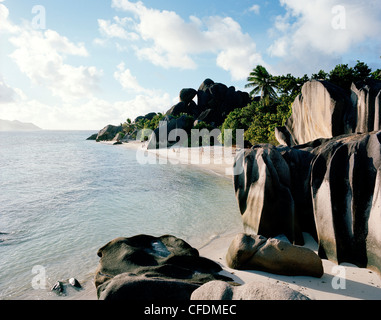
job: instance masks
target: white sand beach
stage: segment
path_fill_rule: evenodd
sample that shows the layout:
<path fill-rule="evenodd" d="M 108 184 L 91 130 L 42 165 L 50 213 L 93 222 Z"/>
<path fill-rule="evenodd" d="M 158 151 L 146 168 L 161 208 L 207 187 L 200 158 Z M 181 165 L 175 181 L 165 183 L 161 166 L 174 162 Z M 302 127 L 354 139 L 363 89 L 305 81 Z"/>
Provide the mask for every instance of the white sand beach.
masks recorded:
<path fill-rule="evenodd" d="M 227 267 L 225 256 L 230 245 L 236 234 L 243 231 L 243 226 L 241 230 L 233 230 L 227 234 L 218 236 L 199 248 L 200 255 L 215 261 L 221 265 L 226 275 L 233 276 L 235 281 L 242 284 L 257 281 L 272 283 L 282 282 L 287 284 L 291 288 L 299 291 L 312 299 L 321 300 L 381 300 L 381 277 L 375 272 L 365 268 L 359 268 L 354 265 L 347 263 L 341 264 L 339 268 L 333 262 L 323 259 L 324 274 L 321 278 L 317 278 L 304 276 L 286 276 L 271 274 L 266 272 L 247 270 L 235 270 Z M 137 142 L 129 142 L 120 147 L 138 150 L 142 152 L 146 151 L 145 156 L 152 155 L 155 157 L 160 157 L 162 161 L 168 160 L 172 163 L 178 163 L 191 165 L 227 178 L 232 180 L 232 173 L 231 169 L 235 152 L 230 153 L 225 159 L 221 159 L 221 151 L 222 147 L 196 148 L 188 148 L 145 151 L 143 143 Z M 317 244 L 309 234 L 304 233 L 305 242 L 305 247 L 309 248 L 317 253 Z M 95 292 L 95 288 L 92 294 L 88 291 L 90 295 L 79 297 L 79 299 L 90 298 Z M 198 163 L 189 159 L 196 159 L 198 154 L 202 160 Z"/>

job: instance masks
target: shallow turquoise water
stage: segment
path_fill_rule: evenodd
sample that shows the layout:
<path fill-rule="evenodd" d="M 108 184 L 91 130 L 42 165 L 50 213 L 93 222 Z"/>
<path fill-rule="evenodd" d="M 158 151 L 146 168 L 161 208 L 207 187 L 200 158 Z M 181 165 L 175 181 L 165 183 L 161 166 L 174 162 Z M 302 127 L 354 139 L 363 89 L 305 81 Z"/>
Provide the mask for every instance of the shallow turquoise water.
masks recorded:
<path fill-rule="evenodd" d="M 99 260 L 96 254 L 98 249 L 109 241 L 120 236 L 127 237 L 142 233 L 154 235 L 172 234 L 185 240 L 195 247 L 199 246 L 211 237 L 239 227 L 241 222 L 232 182 L 228 179 L 187 166 L 170 164 L 142 165 L 137 162 L 135 151 L 118 146 L 105 145 L 85 140 L 94 132 L 78 131 L 65 132 L 55 131 L 42 131 L 29 133 L 0 133 L 0 299 L 51 299 L 53 294 L 48 290 L 56 281 L 76 277 L 80 282 L 91 278 Z M 37 274 L 32 272 L 34 266 L 43 266 L 46 277 L 46 290 L 34 290 L 31 282 Z"/>

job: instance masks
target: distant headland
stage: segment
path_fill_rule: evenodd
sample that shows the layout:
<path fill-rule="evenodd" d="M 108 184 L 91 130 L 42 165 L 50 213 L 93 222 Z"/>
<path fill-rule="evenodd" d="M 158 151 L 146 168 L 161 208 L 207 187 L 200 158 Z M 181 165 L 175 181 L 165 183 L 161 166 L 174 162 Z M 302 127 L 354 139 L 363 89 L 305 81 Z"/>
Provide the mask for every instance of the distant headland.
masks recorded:
<path fill-rule="evenodd" d="M 42 130 L 42 129 L 32 123 L 27 123 L 21 122 L 17 120 L 12 121 L 0 119 L 0 131 L 35 131 Z"/>

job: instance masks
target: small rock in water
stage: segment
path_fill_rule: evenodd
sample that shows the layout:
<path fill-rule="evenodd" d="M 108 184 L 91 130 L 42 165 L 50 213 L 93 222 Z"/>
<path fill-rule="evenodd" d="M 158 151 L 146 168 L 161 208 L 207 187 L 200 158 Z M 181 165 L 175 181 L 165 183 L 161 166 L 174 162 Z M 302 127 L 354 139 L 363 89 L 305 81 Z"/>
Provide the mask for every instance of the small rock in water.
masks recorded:
<path fill-rule="evenodd" d="M 58 281 L 57 281 L 52 288 L 51 291 L 53 291 L 60 295 L 63 294 L 64 294 L 65 288 L 64 289 L 64 284 L 62 282 Z"/>
<path fill-rule="evenodd" d="M 78 280 L 74 278 L 70 278 L 69 281 L 70 285 L 76 288 L 82 288 L 82 287 Z"/>

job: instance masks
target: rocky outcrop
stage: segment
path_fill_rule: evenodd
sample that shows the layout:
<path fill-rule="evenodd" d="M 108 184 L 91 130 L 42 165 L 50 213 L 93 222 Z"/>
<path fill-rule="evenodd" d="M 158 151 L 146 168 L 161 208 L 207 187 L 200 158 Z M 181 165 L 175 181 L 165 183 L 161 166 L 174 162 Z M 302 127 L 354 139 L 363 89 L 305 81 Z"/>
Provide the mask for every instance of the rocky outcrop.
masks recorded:
<path fill-rule="evenodd" d="M 96 134 L 93 134 L 86 139 L 87 140 L 96 140 L 98 135 L 98 133 L 94 133 Z"/>
<path fill-rule="evenodd" d="M 287 121 L 284 127 L 276 128 L 275 134 L 277 139 L 280 144 L 291 146 L 302 144 L 321 138 L 331 138 L 345 134 L 358 133 L 362 133 L 381 130 L 381 120 L 380 116 L 381 110 L 381 82 L 373 79 L 369 79 L 352 85 L 350 92 L 346 91 L 339 87 L 327 81 L 315 80 L 307 82 L 303 85 L 301 94 L 295 100 L 292 106 L 292 115 Z"/>
<path fill-rule="evenodd" d="M 137 119 L 136 117 L 134 121 L 135 123 L 141 120 L 152 120 L 157 114 L 154 112 L 150 112 L 152 113 L 149 113 L 143 116 L 138 116 Z"/>
<path fill-rule="evenodd" d="M 123 130 L 123 127 L 121 126 L 108 125 L 101 130 L 100 130 L 97 136 L 96 141 L 111 141 L 117 134 Z"/>
<path fill-rule="evenodd" d="M 357 115 L 356 127 L 354 132 L 359 133 L 371 132 L 372 131 L 381 130 L 381 81 L 377 81 L 372 79 L 367 80 L 351 85 L 351 99 L 354 107 L 357 112 L 356 117 Z"/>
<path fill-rule="evenodd" d="M 290 169 L 287 163 L 276 148 L 269 144 L 255 145 L 252 149 L 241 151 L 237 156 L 234 164 L 235 168 L 242 168 L 241 173 L 234 175 L 234 187 L 244 225 L 253 230 L 256 234 L 260 234 L 266 237 L 273 237 L 283 233 L 287 236 L 290 241 L 294 242 L 297 236 L 294 229 L 297 223 L 295 223 L 294 204 L 291 189 Z"/>
<path fill-rule="evenodd" d="M 323 144 L 315 150 L 316 155 L 311 164 L 311 188 L 316 225 L 319 238 L 319 251 L 320 255 L 338 263 L 349 262 L 362 267 L 368 267 L 381 273 L 381 220 L 380 216 L 381 208 L 381 131 L 377 132 L 337 137 Z"/>
<path fill-rule="evenodd" d="M 292 289 L 285 284 L 280 283 L 272 284 L 257 282 L 252 282 L 239 286 L 233 286 L 225 282 L 219 281 L 210 281 L 194 291 L 191 296 L 191 300 L 309 300 L 311 299 L 297 291 Z"/>
<path fill-rule="evenodd" d="M 303 244 L 301 237 L 304 231 L 312 234 L 319 243 L 319 256 L 339 263 L 346 262 L 373 269 L 381 274 L 381 221 L 380 217 L 381 181 L 381 131 L 369 133 L 344 135 L 330 139 L 318 139 L 306 144 L 292 147 L 264 145 L 258 145 L 248 150 L 243 151 L 236 156 L 234 184 L 237 199 L 244 223 L 257 234 L 267 237 L 273 237 L 279 234 L 285 234 L 292 243 Z"/>
<path fill-rule="evenodd" d="M 193 116 L 196 121 L 203 121 L 214 126 L 218 126 L 222 124 L 228 114 L 235 109 L 244 107 L 251 102 L 251 98 L 247 92 L 238 91 L 233 87 L 227 87 L 225 84 L 217 83 L 210 79 L 205 79 L 198 89 L 186 88 L 181 90 L 179 96 L 180 102 L 169 109 L 166 114 L 167 115 L 177 116 L 183 113 Z M 197 94 L 197 103 L 193 100 Z"/>
<path fill-rule="evenodd" d="M 148 142 L 147 149 L 154 149 L 167 148 L 172 146 L 179 142 L 179 137 L 177 134 L 181 135 L 180 130 L 189 134 L 193 126 L 193 118 L 185 115 L 180 116 L 182 117 L 176 118 L 171 116 L 167 116 L 159 123 L 159 127 L 154 130 L 150 137 Z M 188 140 L 186 140 L 181 142 L 188 146 Z"/>
<path fill-rule="evenodd" d="M 189 299 L 192 292 L 204 283 L 214 280 L 232 281 L 233 280 L 218 273 L 222 270 L 219 264 L 200 256 L 197 250 L 184 241 L 176 237 L 168 235 L 157 237 L 146 235 L 139 235 L 129 238 L 116 238 L 98 250 L 98 255 L 101 259 L 95 275 L 95 284 L 97 288 L 98 298 L 106 300 L 110 299 L 153 300 L 167 300 Z"/>
<path fill-rule="evenodd" d="M 327 81 L 312 80 L 307 82 L 303 85 L 301 93 L 295 100 L 292 106 L 292 114 L 285 124 L 285 130 L 288 141 L 286 139 L 279 141 L 282 144 L 286 144 L 290 146 L 301 144 L 320 138 L 329 138 L 351 132 L 353 132 L 353 117 L 350 99 L 345 90 Z M 278 138 L 279 131 L 275 134 Z"/>
<path fill-rule="evenodd" d="M 288 242 L 273 238 L 268 239 L 259 235 L 242 234 L 237 235 L 233 240 L 228 250 L 226 257 L 227 265 L 231 268 L 245 270 L 258 270 L 278 274 L 292 276 L 310 276 L 320 278 L 324 273 L 322 262 L 315 252 L 307 248 L 293 245 Z"/>

